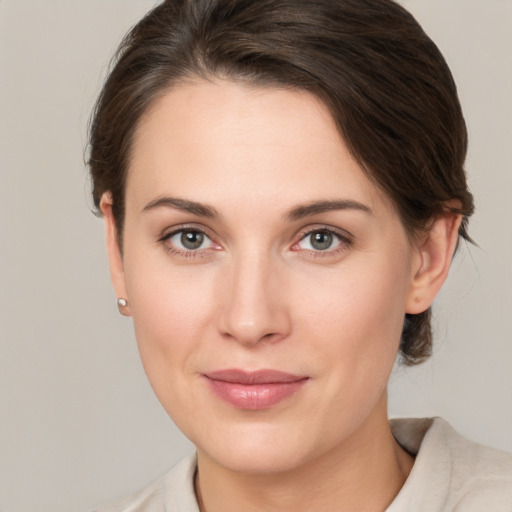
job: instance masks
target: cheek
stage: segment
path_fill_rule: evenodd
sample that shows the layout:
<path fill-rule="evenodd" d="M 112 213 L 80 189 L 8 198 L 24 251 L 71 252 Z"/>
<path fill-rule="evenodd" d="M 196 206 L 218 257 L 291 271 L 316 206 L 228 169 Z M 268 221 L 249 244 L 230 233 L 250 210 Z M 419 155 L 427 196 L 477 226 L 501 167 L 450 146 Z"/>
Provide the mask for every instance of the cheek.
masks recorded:
<path fill-rule="evenodd" d="M 137 265 L 137 259 L 128 260 L 126 264 L 126 285 L 141 359 L 149 379 L 157 395 L 161 395 L 161 388 L 169 386 L 177 375 L 177 370 L 186 373 L 191 370 L 193 359 L 208 336 L 207 331 L 212 329 L 215 304 L 215 289 L 213 276 L 183 268 L 177 270 L 160 262 L 166 259 L 160 257 L 152 264 L 147 258 L 144 265 Z"/>
<path fill-rule="evenodd" d="M 399 264 L 390 260 L 376 261 L 369 257 L 356 262 L 357 264 L 335 269 L 318 279 L 318 275 L 306 276 L 306 282 L 302 283 L 302 300 L 299 307 L 301 314 L 297 317 L 321 332 L 326 331 L 325 339 L 342 340 L 349 350 L 363 350 L 365 346 L 380 345 L 382 341 L 396 345 L 399 340 L 404 317 L 408 286 L 408 281 L 406 273 L 407 263 L 403 258 Z M 296 289 L 292 295 L 299 295 L 300 291 Z"/>
<path fill-rule="evenodd" d="M 408 285 L 407 272 L 407 258 L 396 257 L 398 261 L 368 257 L 344 268 L 338 269 L 321 281 L 316 280 L 315 286 L 308 286 L 308 292 L 301 306 L 302 312 L 297 321 L 303 326 L 298 329 L 309 333 L 309 339 L 317 341 L 309 349 L 321 358 L 322 364 L 332 369 L 328 373 L 334 394 L 336 388 L 343 388 L 354 401 L 368 397 L 371 401 L 384 390 L 398 351 L 403 325 Z"/>

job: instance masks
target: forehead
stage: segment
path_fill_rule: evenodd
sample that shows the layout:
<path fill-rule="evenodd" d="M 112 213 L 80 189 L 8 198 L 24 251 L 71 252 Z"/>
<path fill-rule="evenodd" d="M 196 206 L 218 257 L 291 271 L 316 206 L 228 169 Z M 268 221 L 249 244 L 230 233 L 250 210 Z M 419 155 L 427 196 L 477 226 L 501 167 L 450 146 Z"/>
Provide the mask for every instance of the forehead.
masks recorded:
<path fill-rule="evenodd" d="M 326 106 L 314 96 L 306 92 L 284 89 L 253 87 L 227 81 L 216 82 L 198 81 L 177 86 L 158 99 L 141 120 L 135 134 L 127 184 L 127 203 L 135 202 L 139 208 L 159 195 L 183 196 L 210 203 L 226 200 L 231 192 L 230 203 L 243 196 L 244 206 L 252 200 L 290 207 L 295 202 L 343 197 L 367 203 L 386 202 L 382 195 L 368 179 L 348 150 Z"/>

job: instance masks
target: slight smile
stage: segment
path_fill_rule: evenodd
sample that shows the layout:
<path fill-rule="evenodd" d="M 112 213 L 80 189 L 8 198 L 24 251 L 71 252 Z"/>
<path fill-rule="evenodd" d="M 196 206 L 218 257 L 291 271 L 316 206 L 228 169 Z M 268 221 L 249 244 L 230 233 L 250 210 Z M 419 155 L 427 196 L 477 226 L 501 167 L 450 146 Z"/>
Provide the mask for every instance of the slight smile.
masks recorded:
<path fill-rule="evenodd" d="M 254 371 L 246 371 L 238 369 L 228 369 L 211 372 L 203 375 L 214 393 L 226 402 L 238 409 L 253 410 L 261 410 L 270 408 L 298 392 L 310 378 L 306 376 L 300 376 L 269 369 Z"/>

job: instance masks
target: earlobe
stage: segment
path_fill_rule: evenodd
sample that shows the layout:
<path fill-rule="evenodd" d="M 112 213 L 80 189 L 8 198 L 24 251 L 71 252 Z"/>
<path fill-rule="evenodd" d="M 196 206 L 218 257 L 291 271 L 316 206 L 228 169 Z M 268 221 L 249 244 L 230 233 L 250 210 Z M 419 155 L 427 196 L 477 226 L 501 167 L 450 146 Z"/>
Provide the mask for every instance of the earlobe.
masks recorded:
<path fill-rule="evenodd" d="M 125 305 L 119 309 L 122 314 L 126 316 L 130 316 L 128 296 L 126 286 L 123 262 L 118 241 L 117 225 L 112 210 L 113 200 L 110 192 L 105 192 L 102 196 L 100 203 L 100 208 L 104 218 L 106 231 L 106 242 L 111 278 L 114 289 L 118 299 L 124 299 Z"/>
<path fill-rule="evenodd" d="M 447 278 L 454 252 L 457 244 L 459 228 L 462 220 L 462 216 L 447 212 L 438 216 L 430 228 L 424 240 L 418 245 L 410 288 L 406 306 L 406 313 L 413 314 L 421 313 L 429 308 Z"/>

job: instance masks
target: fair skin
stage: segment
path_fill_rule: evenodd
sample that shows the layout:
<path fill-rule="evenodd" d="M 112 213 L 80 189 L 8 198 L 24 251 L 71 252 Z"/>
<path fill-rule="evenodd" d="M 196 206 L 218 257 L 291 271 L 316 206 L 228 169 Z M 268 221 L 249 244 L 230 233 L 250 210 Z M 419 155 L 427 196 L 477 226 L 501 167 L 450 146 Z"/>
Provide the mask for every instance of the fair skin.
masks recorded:
<path fill-rule="evenodd" d="M 126 212 L 122 257 L 118 245 L 110 195 L 105 193 L 100 204 L 107 224 L 107 241 L 113 282 L 117 295 L 129 301 L 124 313 L 133 317 L 140 353 L 150 383 L 167 412 L 198 449 L 196 491 L 202 511 L 382 511 L 392 502 L 410 472 L 414 460 L 394 441 L 387 419 L 387 382 L 396 357 L 405 313 L 418 313 L 429 307 L 446 277 L 456 241 L 460 218 L 447 214 L 436 219 L 429 233 L 412 242 L 390 202 L 367 178 L 345 146 L 325 105 L 307 93 L 273 88 L 256 88 L 224 81 L 198 81 L 174 87 L 143 116 L 134 139 L 126 189 Z M 251 372 L 271 369 L 301 377 L 296 389 L 273 403 L 265 402 L 267 390 L 254 402 L 227 401 L 212 389 L 211 374 L 228 368 Z"/>

